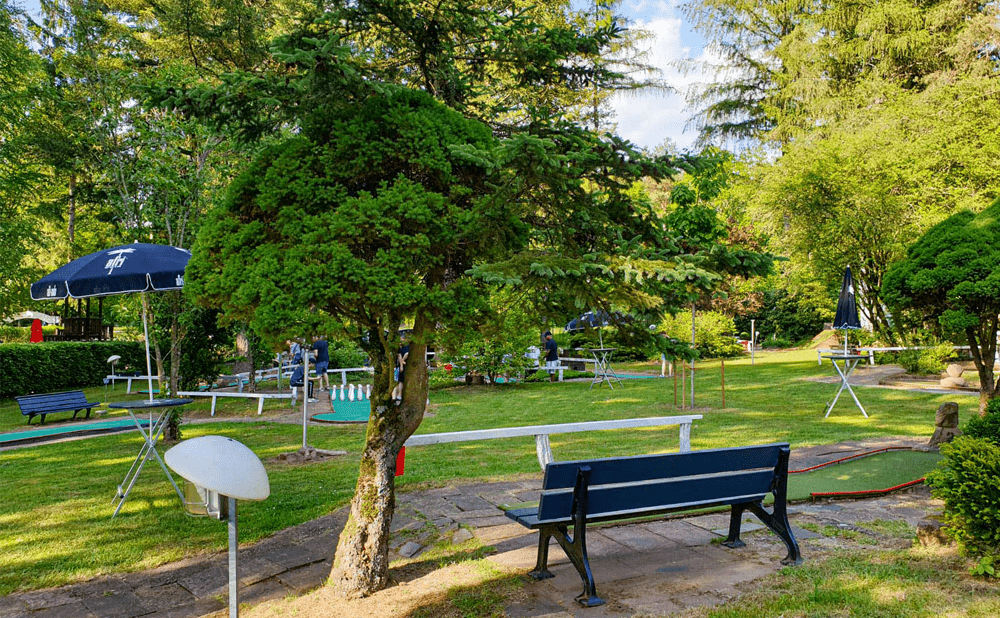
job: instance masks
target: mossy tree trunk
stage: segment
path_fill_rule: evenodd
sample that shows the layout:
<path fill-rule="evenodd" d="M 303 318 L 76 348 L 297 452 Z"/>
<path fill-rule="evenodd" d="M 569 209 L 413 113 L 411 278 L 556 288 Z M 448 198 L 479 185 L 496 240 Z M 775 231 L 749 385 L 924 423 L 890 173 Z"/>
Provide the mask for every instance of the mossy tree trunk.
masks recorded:
<path fill-rule="evenodd" d="M 399 405 L 391 398 L 393 387 L 393 363 L 397 350 L 395 345 L 384 344 L 382 353 L 376 360 L 374 382 L 371 398 L 372 413 L 368 425 L 355 493 L 351 503 L 349 517 L 339 540 L 330 580 L 340 596 L 354 598 L 367 596 L 385 587 L 388 575 L 389 533 L 395 505 L 394 495 L 395 464 L 397 455 L 404 442 L 418 427 L 423 417 L 427 399 L 427 366 L 424 362 L 426 347 L 424 336 L 427 321 L 418 318 L 414 329 L 406 371 L 402 401 Z"/>

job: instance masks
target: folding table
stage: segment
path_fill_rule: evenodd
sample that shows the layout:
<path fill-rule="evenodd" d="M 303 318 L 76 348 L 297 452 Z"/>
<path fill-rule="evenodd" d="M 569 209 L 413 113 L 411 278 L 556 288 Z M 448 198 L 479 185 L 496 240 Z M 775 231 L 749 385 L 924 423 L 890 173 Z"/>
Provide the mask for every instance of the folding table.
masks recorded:
<path fill-rule="evenodd" d="M 184 502 L 184 495 L 173 479 L 164 462 L 155 448 L 156 443 L 165 428 L 168 417 L 169 408 L 191 403 L 193 399 L 160 399 L 136 401 L 115 402 L 107 404 L 107 408 L 123 409 L 127 411 L 143 437 L 144 441 L 138 455 L 124 479 L 117 489 L 117 493 L 113 501 L 115 508 L 112 518 L 118 514 L 134 485 L 146 462 L 151 456 L 155 457 L 180 498 Z M 135 411 L 144 411 L 149 410 L 149 420 L 148 431 L 135 415 Z M 157 413 L 154 421 L 154 409 Z"/>
<path fill-rule="evenodd" d="M 828 417 L 842 392 L 846 389 L 851 395 L 858 408 L 859 408 L 866 419 L 868 416 L 849 384 L 849 377 L 854 370 L 860 360 L 868 358 L 867 355 L 851 354 L 831 354 L 822 356 L 831 360 L 831 363 L 836 369 L 841 378 L 841 386 L 832 402 L 828 406 L 824 418 Z M 843 369 L 838 362 L 843 363 Z"/>
<path fill-rule="evenodd" d="M 595 384 L 603 384 L 605 381 L 613 391 L 612 380 L 617 381 L 621 387 L 625 386 L 610 365 L 610 359 L 616 348 L 597 348 L 589 350 L 595 358 L 595 374 L 590 388 L 592 389 Z"/>

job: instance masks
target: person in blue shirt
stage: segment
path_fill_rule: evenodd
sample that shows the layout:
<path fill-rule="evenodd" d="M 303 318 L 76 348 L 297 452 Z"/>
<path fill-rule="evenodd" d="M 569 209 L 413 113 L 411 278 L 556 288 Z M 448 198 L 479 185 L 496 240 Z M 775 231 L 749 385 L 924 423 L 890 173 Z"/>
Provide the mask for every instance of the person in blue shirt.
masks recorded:
<path fill-rule="evenodd" d="M 551 334 L 552 333 L 546 333 L 544 346 L 545 354 L 544 361 L 550 377 L 550 382 L 555 382 L 555 377 L 556 369 L 559 365 L 558 347 Z"/>
<path fill-rule="evenodd" d="M 310 349 L 316 351 L 316 356 L 315 369 L 318 380 L 319 380 L 320 390 L 329 390 L 329 379 L 327 373 L 330 359 L 329 356 L 329 343 L 319 336 L 315 337 Z"/>

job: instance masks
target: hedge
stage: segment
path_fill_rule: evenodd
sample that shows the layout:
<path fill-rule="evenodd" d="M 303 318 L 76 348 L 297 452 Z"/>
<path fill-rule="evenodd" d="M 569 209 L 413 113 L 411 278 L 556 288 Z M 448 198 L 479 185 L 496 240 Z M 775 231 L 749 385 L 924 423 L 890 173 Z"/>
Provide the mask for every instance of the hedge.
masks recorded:
<path fill-rule="evenodd" d="M 108 342 L 49 342 L 33 344 L 0 344 L 0 397 L 10 397 L 34 393 L 46 393 L 84 387 L 100 386 L 111 368 L 106 359 L 113 355 L 122 356 L 116 367 L 121 372 L 128 366 L 145 374 L 145 352 L 143 342 L 112 341 Z"/>

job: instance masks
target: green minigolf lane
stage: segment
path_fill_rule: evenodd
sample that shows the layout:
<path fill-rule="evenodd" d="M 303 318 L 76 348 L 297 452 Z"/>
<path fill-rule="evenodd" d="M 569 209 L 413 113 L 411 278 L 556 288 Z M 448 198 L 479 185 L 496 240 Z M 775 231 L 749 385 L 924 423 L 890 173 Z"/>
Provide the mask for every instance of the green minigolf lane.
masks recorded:
<path fill-rule="evenodd" d="M 355 401 L 334 399 L 331 403 L 333 411 L 332 413 L 324 413 L 313 415 L 309 418 L 316 421 L 331 423 L 368 423 L 370 412 L 370 400 L 357 400 Z"/>
<path fill-rule="evenodd" d="M 890 451 L 831 465 L 811 471 L 789 475 L 788 488 L 788 500 L 800 500 L 809 499 L 812 493 L 861 492 L 887 489 L 925 477 L 933 469 L 941 458 L 939 453 L 901 450 Z"/>
<path fill-rule="evenodd" d="M 32 442 L 43 441 L 49 438 L 67 437 L 77 434 L 117 431 L 135 428 L 135 423 L 129 418 L 112 419 L 82 423 L 65 424 L 54 426 L 40 426 L 36 429 L 22 430 L 0 434 L 0 445 L 22 442 Z M 144 426 L 149 426 L 149 420 L 139 422 Z"/>

